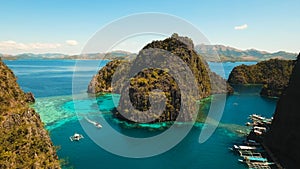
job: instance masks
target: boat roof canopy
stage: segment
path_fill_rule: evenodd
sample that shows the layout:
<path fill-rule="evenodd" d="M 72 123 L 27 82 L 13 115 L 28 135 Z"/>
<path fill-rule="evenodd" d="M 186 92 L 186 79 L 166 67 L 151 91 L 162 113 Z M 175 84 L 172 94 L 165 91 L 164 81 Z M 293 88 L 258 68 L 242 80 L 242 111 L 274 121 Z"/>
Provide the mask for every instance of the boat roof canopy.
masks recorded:
<path fill-rule="evenodd" d="M 248 160 L 255 161 L 265 162 L 268 160 L 266 158 L 258 157 L 247 157 Z"/>

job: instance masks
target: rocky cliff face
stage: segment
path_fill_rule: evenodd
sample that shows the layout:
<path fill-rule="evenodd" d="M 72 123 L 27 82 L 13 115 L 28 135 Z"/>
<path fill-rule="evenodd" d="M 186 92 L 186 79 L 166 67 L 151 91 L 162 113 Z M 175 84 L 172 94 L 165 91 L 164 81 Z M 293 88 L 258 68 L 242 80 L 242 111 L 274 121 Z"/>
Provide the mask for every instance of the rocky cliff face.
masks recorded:
<path fill-rule="evenodd" d="M 16 81 L 16 78 L 10 69 L 0 60 L 0 131 L 1 135 L 0 140 L 0 168 L 60 168 L 56 152 L 47 132 L 44 128 L 39 116 L 35 111 L 28 106 L 28 102 L 34 102 L 34 96 L 30 93 L 24 93 L 20 88 Z"/>
<path fill-rule="evenodd" d="M 120 118 L 132 121 L 158 122 L 167 121 L 174 121 L 178 116 L 181 105 L 181 90 L 173 76 L 170 75 L 170 69 L 160 69 L 155 67 L 145 68 L 129 77 L 129 89 L 125 93 L 123 87 L 126 83 L 126 75 L 116 74 L 114 78 L 116 80 L 114 88 L 111 88 L 112 76 L 118 66 L 124 64 L 124 62 L 116 61 L 112 61 L 100 70 L 96 76 L 92 80 L 88 88 L 88 92 L 93 93 L 112 91 L 115 93 L 121 93 L 121 96 L 118 109 L 123 111 L 122 116 L 118 111 L 114 114 Z M 221 77 L 210 71 L 207 64 L 202 57 L 196 54 L 192 40 L 186 37 L 181 37 L 175 34 L 173 36 L 162 41 L 155 41 L 145 46 L 139 53 L 134 61 L 130 63 L 126 62 L 127 66 L 120 66 L 122 70 L 116 72 L 133 72 L 146 65 L 152 65 L 159 62 L 162 67 L 172 67 L 173 70 L 180 70 L 184 68 L 175 61 L 172 57 L 162 51 L 165 51 L 180 58 L 188 67 L 192 72 L 196 81 L 197 86 L 191 86 L 191 82 L 187 81 L 184 82 L 184 88 L 198 87 L 199 91 L 199 98 L 193 98 L 196 99 L 200 99 L 208 96 L 214 93 L 225 93 L 234 91 Z M 154 90 L 160 90 L 166 97 L 166 106 L 164 111 L 161 115 L 140 113 L 140 111 L 145 112 L 151 107 L 150 100 L 150 92 Z M 182 121 L 187 121 L 191 120 L 191 113 L 187 112 L 181 118 Z M 129 93 L 130 99 L 131 100 L 125 99 L 124 95 Z M 151 58 L 156 54 L 156 59 Z M 165 56 L 168 60 L 162 60 Z M 156 97 L 157 101 L 161 99 Z M 125 114 L 127 118 L 123 118 Z"/>
<path fill-rule="evenodd" d="M 90 83 L 89 83 L 87 92 L 89 93 L 93 93 L 108 92 L 112 92 L 112 88 L 111 86 L 112 80 L 112 76 L 115 74 L 116 70 L 121 64 L 122 62 L 123 64 L 127 61 L 115 60 L 108 63 L 99 71 L 97 75 L 93 76 L 93 77 Z M 123 77 L 119 77 L 120 79 Z"/>
<path fill-rule="evenodd" d="M 295 63 L 296 62 L 292 60 L 288 60 L 270 59 L 272 60 L 264 61 L 260 62 L 255 65 L 248 66 L 244 65 L 238 66 L 233 69 L 229 76 L 228 82 L 231 84 L 262 84 L 263 86 L 261 93 L 261 95 L 275 97 L 279 97 L 287 86 L 291 74 Z"/>
<path fill-rule="evenodd" d="M 267 134 L 264 141 L 265 141 L 267 145 L 272 151 L 276 155 L 286 168 L 299 168 L 300 164 L 300 124 L 299 126 L 300 118 L 300 107 L 299 109 L 300 101 L 300 59 L 300 55 L 299 55 L 294 69 L 290 79 L 290 81 L 286 90 L 280 98 L 278 102 L 271 128 Z"/>

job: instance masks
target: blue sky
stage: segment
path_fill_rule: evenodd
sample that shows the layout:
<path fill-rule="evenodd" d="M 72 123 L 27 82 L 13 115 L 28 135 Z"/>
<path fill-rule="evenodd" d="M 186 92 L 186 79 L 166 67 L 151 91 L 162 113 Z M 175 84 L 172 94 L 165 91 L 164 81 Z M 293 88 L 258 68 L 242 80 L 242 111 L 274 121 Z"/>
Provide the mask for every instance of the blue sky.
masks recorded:
<path fill-rule="evenodd" d="M 9 1 L 1 1 L 0 10 L 0 53 L 7 53 L 12 54 L 28 52 L 41 53 L 54 52 L 75 54 L 80 52 L 84 45 L 94 33 L 104 26 L 112 21 L 130 14 L 146 12 L 160 12 L 177 16 L 186 20 L 196 26 L 209 40 L 213 44 L 221 44 L 242 49 L 254 48 L 271 52 L 283 50 L 291 52 L 300 52 L 299 42 L 295 40 L 300 39 L 300 1 L 250 0 L 249 1 L 211 0 L 204 1 L 198 0 L 191 1 L 167 0 L 150 0 L 146 1 L 138 0 L 109 0 L 97 1 L 53 0 L 45 1 L 31 0 L 23 1 L 11 0 Z"/>

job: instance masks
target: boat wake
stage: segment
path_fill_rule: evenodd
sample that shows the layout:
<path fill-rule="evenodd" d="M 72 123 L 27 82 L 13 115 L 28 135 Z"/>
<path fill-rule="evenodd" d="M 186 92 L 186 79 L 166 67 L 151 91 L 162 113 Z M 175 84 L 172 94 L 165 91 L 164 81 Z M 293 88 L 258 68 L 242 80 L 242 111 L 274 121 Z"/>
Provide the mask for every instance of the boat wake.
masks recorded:
<path fill-rule="evenodd" d="M 93 121 L 87 118 L 87 116 L 83 117 L 90 123 L 94 125 L 94 126 L 98 128 L 102 128 L 102 125 L 99 123 L 95 121 Z"/>

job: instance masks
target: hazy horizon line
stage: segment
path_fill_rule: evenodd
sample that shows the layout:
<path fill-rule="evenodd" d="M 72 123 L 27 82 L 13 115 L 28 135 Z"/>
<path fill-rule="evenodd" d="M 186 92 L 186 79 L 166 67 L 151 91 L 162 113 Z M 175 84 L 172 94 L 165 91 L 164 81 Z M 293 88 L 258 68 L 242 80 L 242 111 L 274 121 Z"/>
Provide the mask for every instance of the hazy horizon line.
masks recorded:
<path fill-rule="evenodd" d="M 137 54 L 141 51 L 133 51 L 122 49 L 117 49 L 115 50 L 114 50 L 106 52 L 99 52 L 101 51 L 94 53 L 72 53 L 54 52 L 34 52 L 34 51 L 14 53 L 4 53 L 0 52 L 1 55 L 15 56 L 25 54 L 32 54 L 36 55 L 49 54 L 58 54 L 70 56 L 82 55 L 99 54 L 104 54 L 114 52 L 124 52 L 132 54 Z M 252 50 L 256 50 L 260 52 L 264 52 L 272 54 L 273 53 L 283 52 L 295 54 L 296 54 L 300 52 L 300 49 L 299 52 L 283 50 L 280 49 L 275 51 L 270 51 L 253 47 L 246 48 L 242 49 L 237 47 L 221 44 L 198 44 L 194 46 L 198 46 L 202 45 L 207 46 L 223 46 L 227 48 L 232 48 L 236 50 L 243 51 Z"/>

